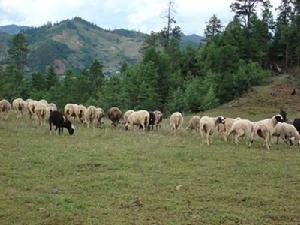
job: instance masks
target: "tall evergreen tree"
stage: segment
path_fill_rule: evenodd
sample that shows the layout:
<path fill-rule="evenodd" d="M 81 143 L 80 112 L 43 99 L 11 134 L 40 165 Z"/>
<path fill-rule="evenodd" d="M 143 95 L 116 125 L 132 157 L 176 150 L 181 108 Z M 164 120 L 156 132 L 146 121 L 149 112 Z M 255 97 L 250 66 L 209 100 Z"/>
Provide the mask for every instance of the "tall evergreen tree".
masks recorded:
<path fill-rule="evenodd" d="M 235 0 L 235 2 L 230 5 L 232 11 L 236 13 L 236 17 L 240 19 L 244 24 L 246 28 L 250 28 L 251 22 L 250 20 L 253 15 L 256 14 L 256 8 L 258 4 L 263 2 L 263 0 Z"/>
<path fill-rule="evenodd" d="M 56 85 L 58 81 L 57 76 L 55 73 L 54 68 L 52 65 L 48 68 L 46 79 L 47 86 L 47 90 L 48 90 L 52 87 Z"/>
<path fill-rule="evenodd" d="M 27 55 L 29 51 L 27 42 L 24 35 L 22 33 L 18 33 L 13 37 L 10 49 L 8 51 L 9 57 L 12 64 L 15 64 L 18 70 L 21 71 L 23 70 L 26 64 L 27 59 Z"/>
<path fill-rule="evenodd" d="M 208 23 L 204 32 L 207 40 L 211 39 L 212 38 L 217 34 L 221 32 L 222 25 L 221 24 L 221 20 L 217 18 L 217 17 L 214 13 L 213 16 L 210 18 Z"/>
<path fill-rule="evenodd" d="M 102 70 L 103 66 L 102 65 L 98 60 L 95 60 L 89 69 L 89 83 L 91 88 L 91 92 L 92 94 L 96 94 L 97 90 L 101 89 L 101 87 L 104 81 L 104 75 Z"/>

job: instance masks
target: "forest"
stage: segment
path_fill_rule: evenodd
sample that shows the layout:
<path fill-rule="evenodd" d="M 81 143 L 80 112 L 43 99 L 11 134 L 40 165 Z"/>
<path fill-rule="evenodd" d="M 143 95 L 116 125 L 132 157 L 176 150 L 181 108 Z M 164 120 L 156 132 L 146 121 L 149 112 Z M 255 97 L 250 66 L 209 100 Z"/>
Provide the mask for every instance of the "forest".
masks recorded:
<path fill-rule="evenodd" d="M 141 50 L 142 60 L 134 65 L 120 64 L 120 72 L 110 76 L 104 76 L 102 63 L 96 59 L 90 65 L 79 72 L 67 70 L 63 76 L 57 76 L 53 66 L 49 66 L 46 72 L 38 71 L 29 74 L 25 67 L 28 61 L 29 45 L 22 32 L 15 35 L 12 40 L 8 52 L 9 59 L 7 64 L 0 66 L 0 97 L 10 101 L 18 97 L 36 99 L 45 99 L 49 102 L 55 102 L 61 110 L 66 103 L 74 103 L 88 105 L 95 105 L 107 109 L 112 106 L 117 106 L 122 109 L 140 109 L 153 110 L 158 109 L 167 114 L 174 111 L 187 112 L 197 112 L 206 110 L 234 99 L 246 92 L 254 85 L 260 85 L 265 78 L 275 73 L 279 73 L 293 69 L 299 69 L 300 63 L 300 0 L 282 0 L 280 5 L 276 10 L 278 18 L 274 18 L 272 7 L 269 0 L 236 0 L 231 3 L 230 8 L 235 14 L 231 21 L 224 27 L 221 20 L 215 15 L 208 19 L 205 34 L 206 42 L 197 48 L 190 46 L 184 47 L 180 46 L 181 28 L 176 25 L 175 14 L 172 13 L 173 1 L 168 2 L 169 12 L 166 16 L 166 23 L 160 32 L 153 32 L 145 37 Z"/>

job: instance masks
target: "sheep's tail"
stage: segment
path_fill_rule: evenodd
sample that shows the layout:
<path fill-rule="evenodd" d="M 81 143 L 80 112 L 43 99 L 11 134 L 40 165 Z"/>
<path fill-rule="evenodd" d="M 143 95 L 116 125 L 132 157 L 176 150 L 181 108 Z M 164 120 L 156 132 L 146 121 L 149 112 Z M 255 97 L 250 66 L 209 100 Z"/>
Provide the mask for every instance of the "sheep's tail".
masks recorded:
<path fill-rule="evenodd" d="M 207 125 L 205 124 L 202 126 L 202 128 L 206 134 L 207 131 Z"/>

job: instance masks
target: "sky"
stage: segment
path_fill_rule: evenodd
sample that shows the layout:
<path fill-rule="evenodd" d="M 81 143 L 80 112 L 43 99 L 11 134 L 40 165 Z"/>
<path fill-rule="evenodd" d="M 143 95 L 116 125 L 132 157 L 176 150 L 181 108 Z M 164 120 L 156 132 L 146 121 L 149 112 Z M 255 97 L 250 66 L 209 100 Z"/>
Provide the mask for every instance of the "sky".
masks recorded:
<path fill-rule="evenodd" d="M 40 26 L 50 22 L 54 23 L 66 19 L 70 19 L 76 17 L 80 17 L 101 27 L 109 29 L 123 28 L 148 33 L 161 30 L 165 23 L 164 15 L 166 11 L 168 0 L 75 0 L 0 0 L 0 25 L 7 25 L 11 24 L 31 26 Z M 229 7 L 232 0 L 175 0 L 175 17 L 177 24 L 185 34 L 202 34 L 208 20 L 214 13 L 221 19 L 222 25 L 226 25 L 234 16 Z M 276 8 L 280 4 L 280 0 L 270 0 L 271 4 Z"/>

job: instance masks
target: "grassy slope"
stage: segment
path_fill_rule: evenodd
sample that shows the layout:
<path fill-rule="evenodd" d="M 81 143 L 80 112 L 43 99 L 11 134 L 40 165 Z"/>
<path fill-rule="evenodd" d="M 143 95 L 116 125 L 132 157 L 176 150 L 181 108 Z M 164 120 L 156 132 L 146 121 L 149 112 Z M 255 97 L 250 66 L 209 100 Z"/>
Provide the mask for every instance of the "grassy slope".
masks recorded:
<path fill-rule="evenodd" d="M 249 149 L 243 144 L 236 146 L 230 143 L 224 144 L 220 138 L 215 138 L 213 145 L 209 147 L 202 145 L 198 134 L 181 130 L 177 136 L 171 135 L 167 122 L 164 120 L 163 129 L 158 132 L 126 132 L 122 129 L 113 130 L 109 127 L 95 130 L 79 127 L 76 132 L 76 136 L 49 136 L 47 127 L 40 128 L 24 120 L 17 125 L 14 121 L 14 115 L 10 115 L 9 121 L 0 121 L 0 200 L 0 224 L 299 224 L 300 220 L 299 190 L 300 186 L 300 155 L 297 147 L 291 148 L 283 144 L 274 145 L 271 151 L 266 152 L 259 141 L 255 142 L 253 148 Z M 258 114 L 249 113 L 250 102 L 255 99 L 251 93 L 247 104 L 231 110 L 228 105 L 216 109 L 208 113 L 233 115 L 238 112 L 248 118 L 261 118 L 278 107 L 266 109 L 259 106 L 257 102 L 251 107 L 252 113 L 257 108 Z M 179 191 L 175 189 L 177 185 L 182 185 Z"/>
<path fill-rule="evenodd" d="M 260 119 L 264 117 L 268 117 L 278 112 L 282 106 L 288 113 L 289 120 L 295 117 L 300 117 L 300 102 L 299 98 L 300 90 L 300 73 L 294 76 L 288 75 L 283 75 L 269 78 L 262 86 L 253 87 L 252 90 L 241 97 L 229 103 L 223 105 L 205 113 L 216 115 L 221 112 L 223 115 L 233 117 L 241 117 L 254 119 Z M 294 87 L 297 91 L 298 95 L 291 95 Z"/>

